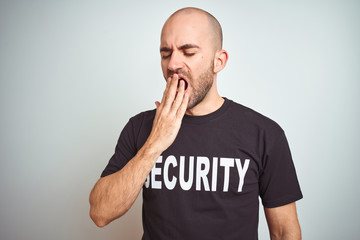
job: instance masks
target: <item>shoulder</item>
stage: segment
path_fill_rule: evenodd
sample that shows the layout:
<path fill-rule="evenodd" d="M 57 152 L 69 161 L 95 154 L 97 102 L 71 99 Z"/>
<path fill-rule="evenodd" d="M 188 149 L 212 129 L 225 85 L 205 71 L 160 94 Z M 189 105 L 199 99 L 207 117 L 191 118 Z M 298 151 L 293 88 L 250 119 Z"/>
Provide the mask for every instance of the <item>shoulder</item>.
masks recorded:
<path fill-rule="evenodd" d="M 134 143 L 137 150 L 141 148 L 141 147 L 145 142 L 147 138 L 151 131 L 154 117 L 155 115 L 156 110 L 148 110 L 150 111 L 145 111 L 137 114 L 129 119 L 128 123 L 126 125 L 123 129 L 122 131 L 122 135 L 127 136 L 128 139 L 132 139 L 133 145 Z"/>
<path fill-rule="evenodd" d="M 256 128 L 260 130 L 281 133 L 283 132 L 283 130 L 278 123 L 266 116 L 248 107 L 230 100 L 230 110 L 231 108 L 230 114 L 239 121 L 240 124 L 244 124 L 246 126 L 251 126 Z"/>
<path fill-rule="evenodd" d="M 142 112 L 141 112 L 130 118 L 129 122 L 128 122 L 127 126 L 131 132 L 132 131 L 137 137 L 142 131 L 146 133 L 150 131 L 151 130 L 156 111 L 156 109 L 152 109 L 154 110 L 150 110 Z"/>
<path fill-rule="evenodd" d="M 135 124 L 141 123 L 145 121 L 150 121 L 152 122 L 155 116 L 156 110 L 157 109 L 152 109 L 154 110 L 149 110 L 141 112 L 130 118 L 130 123 L 131 121 L 134 125 Z"/>

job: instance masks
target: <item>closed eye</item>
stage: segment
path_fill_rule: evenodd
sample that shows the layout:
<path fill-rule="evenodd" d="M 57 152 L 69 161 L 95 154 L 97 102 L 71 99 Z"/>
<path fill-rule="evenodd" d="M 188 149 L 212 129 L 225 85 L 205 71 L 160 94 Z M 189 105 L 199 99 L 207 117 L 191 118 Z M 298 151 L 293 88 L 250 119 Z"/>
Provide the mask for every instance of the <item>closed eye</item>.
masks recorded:
<path fill-rule="evenodd" d="M 160 50 L 161 56 L 162 59 L 166 59 L 170 57 L 172 53 L 172 50 L 170 48 L 166 47 L 162 47 Z"/>
<path fill-rule="evenodd" d="M 185 56 L 191 56 L 195 55 L 195 53 L 184 53 Z"/>
<path fill-rule="evenodd" d="M 162 59 L 166 59 L 170 57 L 172 55 L 170 54 L 166 55 L 162 55 L 161 57 Z"/>

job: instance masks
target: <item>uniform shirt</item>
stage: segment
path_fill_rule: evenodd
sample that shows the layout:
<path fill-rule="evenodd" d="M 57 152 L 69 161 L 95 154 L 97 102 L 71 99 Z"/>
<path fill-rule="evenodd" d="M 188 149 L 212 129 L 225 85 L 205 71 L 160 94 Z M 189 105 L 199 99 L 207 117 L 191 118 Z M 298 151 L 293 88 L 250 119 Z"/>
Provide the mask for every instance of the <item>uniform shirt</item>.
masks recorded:
<path fill-rule="evenodd" d="M 258 239 L 258 229 L 259 195 L 264 207 L 270 208 L 284 205 L 299 200 L 302 196 L 288 144 L 284 132 L 278 124 L 266 117 L 250 109 L 225 98 L 224 104 L 215 112 L 202 116 L 184 116 L 180 130 L 173 144 L 158 158 L 143 187 L 143 240 L 182 239 L 242 239 L 249 240 Z M 120 135 L 114 154 L 103 172 L 102 177 L 114 173 L 126 165 L 143 145 L 151 132 L 155 110 L 141 113 L 130 119 Z"/>

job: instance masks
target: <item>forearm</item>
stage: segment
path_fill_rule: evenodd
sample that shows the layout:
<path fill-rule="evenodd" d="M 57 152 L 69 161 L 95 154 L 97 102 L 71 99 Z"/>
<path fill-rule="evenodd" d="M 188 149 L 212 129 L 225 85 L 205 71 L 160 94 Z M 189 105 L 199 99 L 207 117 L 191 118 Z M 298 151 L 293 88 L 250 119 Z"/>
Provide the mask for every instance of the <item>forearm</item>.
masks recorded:
<path fill-rule="evenodd" d="M 150 148 L 146 143 L 143 148 L 140 149 L 136 156 L 127 163 L 124 168 L 117 172 L 108 176 L 101 178 L 96 184 L 90 194 L 90 216 L 97 226 L 102 227 L 106 225 L 115 219 L 120 217 L 128 211 L 136 199 L 148 175 L 160 154 L 160 153 Z"/>
<path fill-rule="evenodd" d="M 300 227 L 297 231 L 297 228 L 290 232 L 287 232 L 285 231 L 278 234 L 271 234 L 271 240 L 301 240 L 301 234 Z"/>
<path fill-rule="evenodd" d="M 296 205 L 294 201 L 293 203 L 279 207 L 275 208 L 264 208 L 267 221 L 269 229 L 271 240 L 301 240 L 301 230 L 299 222 L 297 216 Z"/>

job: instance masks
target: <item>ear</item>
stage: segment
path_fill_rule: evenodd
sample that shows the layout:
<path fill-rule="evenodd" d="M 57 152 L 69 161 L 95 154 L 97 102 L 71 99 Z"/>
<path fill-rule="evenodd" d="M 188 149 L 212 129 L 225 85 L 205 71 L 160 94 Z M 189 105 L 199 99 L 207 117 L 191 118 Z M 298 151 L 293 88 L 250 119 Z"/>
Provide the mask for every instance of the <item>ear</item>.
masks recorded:
<path fill-rule="evenodd" d="M 214 62 L 214 72 L 217 73 L 221 71 L 226 65 L 228 58 L 228 54 L 224 49 L 217 51 L 215 55 Z"/>

